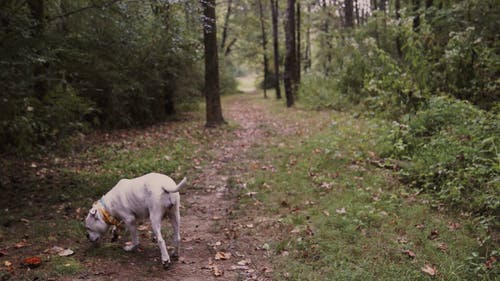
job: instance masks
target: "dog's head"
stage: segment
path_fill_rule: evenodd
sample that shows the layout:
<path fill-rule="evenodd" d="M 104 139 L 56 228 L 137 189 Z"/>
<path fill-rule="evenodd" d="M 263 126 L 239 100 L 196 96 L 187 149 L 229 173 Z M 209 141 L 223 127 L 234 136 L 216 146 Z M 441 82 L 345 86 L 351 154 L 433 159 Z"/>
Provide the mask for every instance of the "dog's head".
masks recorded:
<path fill-rule="evenodd" d="M 89 211 L 89 212 L 86 218 L 85 223 L 87 231 L 87 238 L 92 242 L 98 242 L 102 235 L 104 235 L 107 231 L 109 227 L 109 225 L 105 222 L 103 217 L 102 215 L 96 206 L 93 206 Z"/>

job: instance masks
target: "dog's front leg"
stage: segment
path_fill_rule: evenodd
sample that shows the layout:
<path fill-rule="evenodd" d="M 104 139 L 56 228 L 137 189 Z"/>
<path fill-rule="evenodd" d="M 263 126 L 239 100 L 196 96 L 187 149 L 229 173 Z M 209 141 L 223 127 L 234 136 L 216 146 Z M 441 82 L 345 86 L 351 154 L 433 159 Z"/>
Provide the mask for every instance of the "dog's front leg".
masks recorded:
<path fill-rule="evenodd" d="M 125 245 L 123 249 L 126 251 L 131 251 L 135 249 L 139 244 L 138 232 L 137 231 L 135 220 L 135 218 L 131 218 L 124 220 L 124 222 L 128 231 L 129 231 L 131 238 L 131 244 L 127 245 Z"/>
<path fill-rule="evenodd" d="M 159 247 L 161 252 L 161 258 L 163 267 L 166 269 L 170 266 L 171 261 L 166 248 L 166 244 L 163 238 L 161 233 L 161 229 L 162 215 L 157 215 L 162 213 L 158 212 L 151 212 L 150 215 L 151 224 L 154 235 L 155 236 Z"/>

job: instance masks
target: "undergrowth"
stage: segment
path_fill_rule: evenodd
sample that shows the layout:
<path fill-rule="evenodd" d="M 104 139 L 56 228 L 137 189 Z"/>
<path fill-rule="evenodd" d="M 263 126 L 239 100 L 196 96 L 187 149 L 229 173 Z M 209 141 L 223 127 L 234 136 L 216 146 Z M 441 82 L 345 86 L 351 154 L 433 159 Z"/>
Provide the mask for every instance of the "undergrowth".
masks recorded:
<path fill-rule="evenodd" d="M 491 241 L 484 241 L 489 234 L 482 224 L 467 214 L 449 213 L 442 205 L 436 204 L 432 196 L 402 185 L 394 171 L 386 169 L 386 164 L 379 153 L 392 147 L 392 142 L 385 136 L 391 127 L 389 122 L 379 119 L 352 118 L 351 113 L 332 113 L 329 127 L 305 140 L 290 138 L 282 139 L 282 145 L 263 149 L 258 156 L 268 160 L 276 167 L 276 171 L 260 171 L 248 187 L 265 206 L 265 211 L 279 216 L 279 239 L 273 243 L 275 253 L 278 257 L 275 263 L 275 276 L 278 280 L 494 280 L 499 271 L 497 266 L 489 269 L 486 262 L 498 255 Z M 423 271 L 427 266 L 436 270 L 433 276 Z"/>

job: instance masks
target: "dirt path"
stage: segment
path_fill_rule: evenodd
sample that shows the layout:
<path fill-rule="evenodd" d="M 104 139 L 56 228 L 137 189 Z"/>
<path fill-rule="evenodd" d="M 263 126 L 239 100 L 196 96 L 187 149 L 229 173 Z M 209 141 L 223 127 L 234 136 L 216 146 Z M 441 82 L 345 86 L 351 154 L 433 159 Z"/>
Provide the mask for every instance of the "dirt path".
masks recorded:
<path fill-rule="evenodd" d="M 193 181 L 196 192 L 191 194 L 191 189 L 183 195 L 184 204 L 183 213 L 183 258 L 166 274 L 176 280 L 270 280 L 270 274 L 272 270 L 267 260 L 268 256 L 264 240 L 254 233 L 251 219 L 236 217 L 234 212 L 235 196 L 229 181 L 238 185 L 243 175 L 251 165 L 252 160 L 248 158 L 248 149 L 262 141 L 266 134 L 262 127 L 267 123 L 271 123 L 268 115 L 261 106 L 251 102 L 255 97 L 256 93 L 247 93 L 243 95 L 225 99 L 224 110 L 225 118 L 238 126 L 233 133 L 235 138 L 231 140 L 224 140 L 214 145 L 210 154 L 214 155 L 214 160 L 203 168 L 203 172 Z M 216 260 L 217 253 L 223 253 L 231 256 L 226 260 Z"/>
<path fill-rule="evenodd" d="M 182 242 L 180 260 L 174 263 L 166 272 L 159 267 L 159 263 L 154 265 L 150 264 L 158 254 L 155 245 L 145 240 L 142 252 L 134 254 L 144 257 L 143 261 L 132 255 L 127 265 L 109 265 L 113 270 L 104 271 L 101 277 L 95 276 L 95 272 L 104 266 L 99 265 L 92 269 L 94 277 L 104 280 L 177 280 L 191 281 L 200 280 L 272 280 L 272 269 L 268 259 L 270 255 L 268 246 L 269 238 L 260 230 L 266 227 L 266 219 L 246 217 L 249 213 L 245 211 L 237 210 L 237 194 L 244 186 L 244 178 L 248 179 L 252 169 L 259 160 L 252 159 L 249 151 L 270 136 L 270 128 L 276 130 L 279 126 L 267 107 L 262 104 L 260 94 L 249 91 L 250 87 L 247 84 L 245 94 L 228 97 L 223 100 L 224 115 L 231 128 L 229 134 L 227 130 L 213 129 L 210 134 L 222 134 L 215 143 L 209 143 L 210 162 L 196 168 L 195 178 L 191 177 L 189 187 L 181 193 L 181 214 L 182 226 L 181 230 Z M 149 268 L 143 278 L 135 266 Z M 171 237 L 167 237 L 168 245 Z M 146 222 L 145 227 L 150 227 Z"/>

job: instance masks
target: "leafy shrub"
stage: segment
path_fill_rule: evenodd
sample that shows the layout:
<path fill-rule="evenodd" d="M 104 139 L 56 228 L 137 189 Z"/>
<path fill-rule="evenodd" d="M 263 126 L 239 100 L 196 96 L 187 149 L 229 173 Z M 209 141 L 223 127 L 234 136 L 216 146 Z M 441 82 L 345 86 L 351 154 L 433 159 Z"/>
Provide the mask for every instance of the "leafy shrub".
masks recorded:
<path fill-rule="evenodd" d="M 10 117 L 0 122 L 0 142 L 4 150 L 15 149 L 22 151 L 30 151 L 33 145 L 56 141 L 60 138 L 71 134 L 76 131 L 82 131 L 87 127 L 87 123 L 85 119 L 94 109 L 91 102 L 77 95 L 71 86 L 59 84 L 53 89 L 41 100 L 34 98 L 26 98 L 17 104 L 17 108 Z"/>
<path fill-rule="evenodd" d="M 409 120 L 408 125 L 397 124 L 392 136 L 395 144 L 393 153 L 396 158 L 406 161 L 411 161 L 401 171 L 404 180 L 417 188 L 436 193 L 439 199 L 453 206 L 457 206 L 473 212 L 493 215 L 499 211 L 500 203 L 499 197 L 500 193 L 499 177 L 500 171 L 500 157 L 497 146 L 500 140 L 500 115 L 483 111 L 467 102 L 445 97 L 432 97 L 427 108 L 418 112 Z"/>
<path fill-rule="evenodd" d="M 316 75 L 305 75 L 302 79 L 298 92 L 300 102 L 309 108 L 317 110 L 324 109 L 344 110 L 347 108 L 352 107 L 352 103 L 348 100 L 346 96 L 341 94 L 338 89 L 337 84 L 333 79 L 323 77 Z"/>

